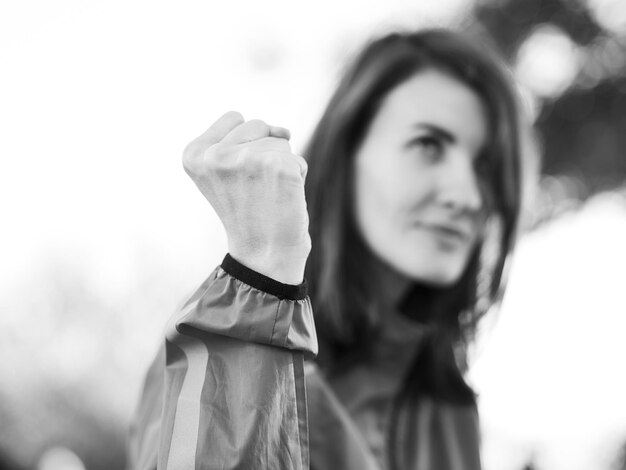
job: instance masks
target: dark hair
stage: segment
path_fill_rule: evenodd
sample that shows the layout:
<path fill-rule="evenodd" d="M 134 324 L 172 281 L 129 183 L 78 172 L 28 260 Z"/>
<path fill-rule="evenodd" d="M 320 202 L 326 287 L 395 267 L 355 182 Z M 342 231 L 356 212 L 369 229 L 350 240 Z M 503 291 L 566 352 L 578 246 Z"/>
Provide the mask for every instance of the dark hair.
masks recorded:
<path fill-rule="evenodd" d="M 439 288 L 417 285 L 403 307 L 406 313 L 432 325 L 432 332 L 409 374 L 405 389 L 426 393 L 434 398 L 457 403 L 474 403 L 474 394 L 462 377 L 463 368 L 455 354 L 459 348 L 464 353 L 468 341 L 473 338 L 478 320 L 499 297 L 502 287 L 505 262 L 514 242 L 521 204 L 521 185 L 519 121 L 517 99 L 507 72 L 492 53 L 458 33 L 437 29 L 411 33 L 393 33 L 370 43 L 346 71 L 327 107 L 304 153 L 309 165 L 306 188 L 312 246 L 306 270 L 320 343 L 319 363 L 324 369 L 366 354 L 380 322 L 375 295 L 369 287 L 366 277 L 374 255 L 367 249 L 356 228 L 353 212 L 353 157 L 380 105 L 390 91 L 420 71 L 434 69 L 449 75 L 474 90 L 482 100 L 487 111 L 490 137 L 483 160 L 489 165 L 482 187 L 491 218 L 497 228 L 491 249 L 494 253 L 492 262 L 485 263 L 485 240 L 477 247 L 459 281 L 451 287 Z M 411 302 L 417 298 L 427 311 L 415 312 Z"/>

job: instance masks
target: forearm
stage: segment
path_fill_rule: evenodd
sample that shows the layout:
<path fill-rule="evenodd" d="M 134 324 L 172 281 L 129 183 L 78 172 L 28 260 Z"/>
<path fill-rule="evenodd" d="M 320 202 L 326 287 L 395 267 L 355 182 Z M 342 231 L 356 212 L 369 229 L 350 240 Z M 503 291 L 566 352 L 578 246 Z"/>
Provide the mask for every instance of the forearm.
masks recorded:
<path fill-rule="evenodd" d="M 159 468 L 255 468 L 308 469 L 307 424 L 303 371 L 303 355 L 318 352 L 309 300 L 305 297 L 304 286 L 287 286 L 252 272 L 227 257 L 222 267 L 217 269 L 168 325 L 167 334 L 165 388 L 159 459 Z"/>

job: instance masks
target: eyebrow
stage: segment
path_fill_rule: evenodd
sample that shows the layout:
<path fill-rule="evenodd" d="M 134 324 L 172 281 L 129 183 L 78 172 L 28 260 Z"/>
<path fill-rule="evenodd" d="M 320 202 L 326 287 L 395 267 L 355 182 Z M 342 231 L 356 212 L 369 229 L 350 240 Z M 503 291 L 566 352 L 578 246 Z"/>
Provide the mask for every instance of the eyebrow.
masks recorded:
<path fill-rule="evenodd" d="M 419 129 L 424 129 L 436 135 L 446 141 L 450 143 L 455 143 L 456 141 L 455 136 L 445 129 L 437 125 L 430 123 L 417 123 L 412 127 Z"/>

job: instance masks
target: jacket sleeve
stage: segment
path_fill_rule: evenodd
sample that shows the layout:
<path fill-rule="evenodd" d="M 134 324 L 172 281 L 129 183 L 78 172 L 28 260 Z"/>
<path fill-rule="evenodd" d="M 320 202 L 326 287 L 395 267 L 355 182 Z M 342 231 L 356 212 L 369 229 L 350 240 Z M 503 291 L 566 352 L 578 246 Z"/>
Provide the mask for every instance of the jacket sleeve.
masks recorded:
<path fill-rule="evenodd" d="M 175 470 L 210 469 L 309 469 L 307 415 L 304 379 L 304 357 L 317 354 L 317 342 L 310 303 L 306 293 L 306 283 L 299 286 L 285 285 L 250 270 L 227 255 L 221 266 L 216 269 L 168 323 L 164 345 L 149 370 L 135 419 L 131 427 L 129 465 L 134 470 L 160 469 Z"/>

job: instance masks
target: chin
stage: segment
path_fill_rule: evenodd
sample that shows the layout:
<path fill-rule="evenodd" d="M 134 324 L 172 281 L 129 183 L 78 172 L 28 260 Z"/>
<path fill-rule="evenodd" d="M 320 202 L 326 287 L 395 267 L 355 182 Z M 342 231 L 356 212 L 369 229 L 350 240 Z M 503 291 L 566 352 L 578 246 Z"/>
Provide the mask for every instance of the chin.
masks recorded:
<path fill-rule="evenodd" d="M 410 274 L 411 280 L 421 283 L 438 287 L 449 287 L 455 284 L 460 278 L 460 273 L 432 272 L 415 271 Z"/>
<path fill-rule="evenodd" d="M 456 283 L 462 276 L 465 263 L 446 265 L 440 262 L 436 262 L 431 264 L 422 260 L 415 260 L 415 262 L 409 264 L 405 262 L 398 265 L 396 265 L 396 269 L 412 280 L 429 285 L 440 287 L 449 287 Z"/>

